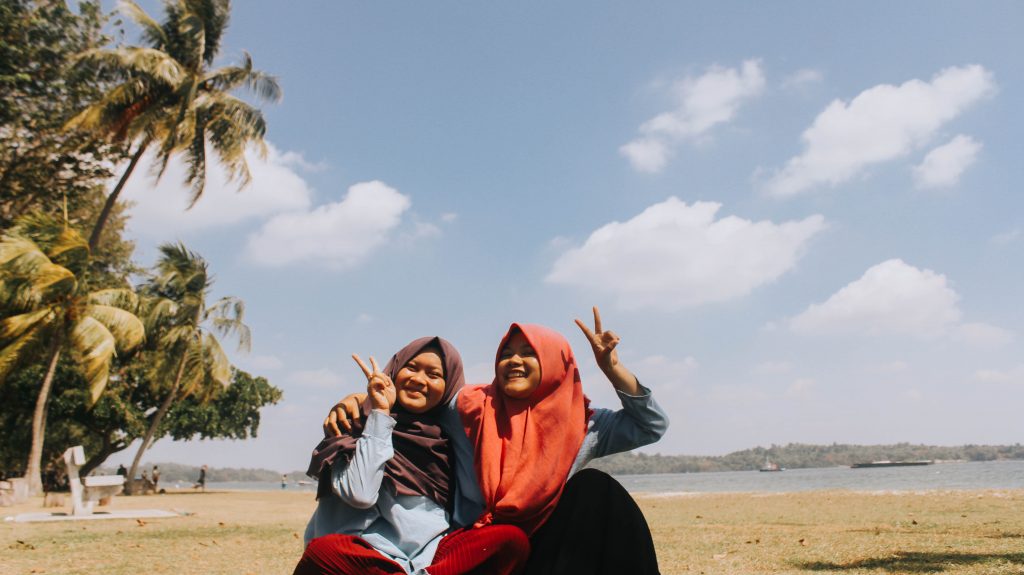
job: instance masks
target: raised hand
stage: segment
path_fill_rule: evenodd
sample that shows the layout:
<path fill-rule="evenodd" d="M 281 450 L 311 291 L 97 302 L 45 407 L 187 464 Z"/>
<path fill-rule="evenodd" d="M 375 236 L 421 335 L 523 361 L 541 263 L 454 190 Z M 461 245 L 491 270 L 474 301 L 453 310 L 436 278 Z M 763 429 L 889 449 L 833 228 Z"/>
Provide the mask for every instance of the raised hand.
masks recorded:
<path fill-rule="evenodd" d="M 372 366 L 372 370 L 366 366 L 357 354 L 353 354 L 352 357 L 360 367 L 368 379 L 367 390 L 370 400 L 372 408 L 386 412 L 390 412 L 396 400 L 396 389 L 390 377 L 381 372 L 375 360 L 371 355 L 369 359 Z"/>
<path fill-rule="evenodd" d="M 603 330 L 600 314 L 596 305 L 593 309 L 594 321 L 594 329 L 592 330 L 582 321 L 578 319 L 574 320 L 591 344 L 597 364 L 615 388 L 620 391 L 630 395 L 637 395 L 640 389 L 636 377 L 620 363 L 616 349 L 621 339 L 613 332 Z"/>
<path fill-rule="evenodd" d="M 591 345 L 598 365 L 602 370 L 607 373 L 618 365 L 618 356 L 615 350 L 621 339 L 613 332 L 603 330 L 599 309 L 594 305 L 593 309 L 594 321 L 594 327 L 592 331 L 580 318 L 574 321 L 581 329 Z"/>

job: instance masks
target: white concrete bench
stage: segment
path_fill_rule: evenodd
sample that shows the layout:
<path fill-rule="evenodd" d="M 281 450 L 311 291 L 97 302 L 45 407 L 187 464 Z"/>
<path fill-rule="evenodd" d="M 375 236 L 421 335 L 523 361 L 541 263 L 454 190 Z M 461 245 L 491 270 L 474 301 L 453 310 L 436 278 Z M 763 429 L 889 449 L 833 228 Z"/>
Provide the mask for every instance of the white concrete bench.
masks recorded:
<path fill-rule="evenodd" d="M 28 492 L 28 483 L 26 478 L 11 478 L 5 481 L 0 481 L 0 506 L 11 506 L 25 502 L 29 499 Z"/>
<path fill-rule="evenodd" d="M 79 468 L 86 463 L 83 446 L 76 446 L 68 449 L 63 453 L 63 458 L 66 465 L 69 485 L 71 490 L 72 508 L 72 515 L 92 515 L 94 505 L 102 499 L 108 498 L 123 491 L 124 477 L 119 475 L 115 475 L 79 477 Z"/>

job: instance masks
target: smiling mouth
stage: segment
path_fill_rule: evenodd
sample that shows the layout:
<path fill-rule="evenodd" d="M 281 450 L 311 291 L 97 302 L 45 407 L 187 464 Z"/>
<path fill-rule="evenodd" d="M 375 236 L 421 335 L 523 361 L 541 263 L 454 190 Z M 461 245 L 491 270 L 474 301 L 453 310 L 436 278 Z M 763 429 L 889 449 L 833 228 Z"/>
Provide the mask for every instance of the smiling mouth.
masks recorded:
<path fill-rule="evenodd" d="M 506 373 L 506 379 L 510 380 L 513 379 L 521 379 L 526 377 L 526 371 L 517 369 L 516 370 L 512 370 Z"/>

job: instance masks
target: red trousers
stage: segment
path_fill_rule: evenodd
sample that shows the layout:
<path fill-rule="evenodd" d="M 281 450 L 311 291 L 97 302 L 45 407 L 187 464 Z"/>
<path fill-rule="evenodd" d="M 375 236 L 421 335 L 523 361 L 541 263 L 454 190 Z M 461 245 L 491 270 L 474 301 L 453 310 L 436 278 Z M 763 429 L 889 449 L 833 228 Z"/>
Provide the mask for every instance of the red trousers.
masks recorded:
<path fill-rule="evenodd" d="M 432 575 L 513 575 L 521 571 L 529 555 L 529 540 L 523 531 L 510 525 L 490 525 L 482 528 L 458 530 L 444 537 L 437 548 L 433 562 L 426 570 Z M 292 575 L 404 575 L 404 571 L 398 564 L 379 553 L 360 537 L 336 534 L 315 538 L 307 547 Z"/>

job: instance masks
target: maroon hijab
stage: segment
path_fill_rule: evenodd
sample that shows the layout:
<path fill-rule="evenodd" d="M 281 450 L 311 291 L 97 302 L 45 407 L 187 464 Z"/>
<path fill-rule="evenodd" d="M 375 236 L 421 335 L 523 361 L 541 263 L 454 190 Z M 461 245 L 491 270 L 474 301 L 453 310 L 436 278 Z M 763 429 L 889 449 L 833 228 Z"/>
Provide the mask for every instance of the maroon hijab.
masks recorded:
<path fill-rule="evenodd" d="M 397 352 L 389 361 L 383 370 L 393 381 L 403 366 L 428 347 L 439 349 L 444 368 L 445 389 L 438 405 L 426 413 L 416 414 L 407 411 L 396 402 L 392 408 L 391 415 L 397 422 L 392 434 L 394 456 L 385 466 L 383 483 L 396 495 L 423 495 L 449 509 L 454 475 L 452 468 L 453 461 L 448 437 L 441 430 L 439 418 L 443 410 L 465 382 L 461 357 L 456 348 L 449 342 L 437 336 L 416 339 Z M 362 419 L 353 423 L 353 434 L 326 438 L 314 449 L 307 474 L 319 479 L 317 499 L 331 494 L 331 466 L 339 455 L 349 462 L 370 410 L 369 402 L 363 402 Z"/>

